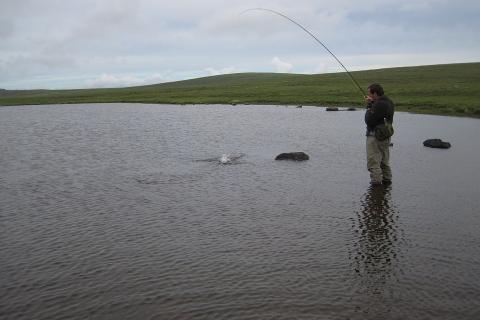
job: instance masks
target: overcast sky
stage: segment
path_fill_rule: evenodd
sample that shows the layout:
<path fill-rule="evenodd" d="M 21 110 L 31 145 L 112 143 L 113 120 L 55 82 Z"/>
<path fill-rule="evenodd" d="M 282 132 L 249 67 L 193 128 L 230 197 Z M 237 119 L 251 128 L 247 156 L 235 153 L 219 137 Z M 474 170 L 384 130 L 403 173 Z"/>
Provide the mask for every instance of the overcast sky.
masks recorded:
<path fill-rule="evenodd" d="M 476 0 L 294 0 L 233 0 L 229 1 L 211 0 L 192 1 L 179 0 L 0 0 L 0 89 L 46 89 L 116 87 L 149 84 L 227 73 L 248 72 L 285 72 L 310 74 L 341 71 L 341 67 L 318 43 L 289 21 L 267 12 L 253 11 L 241 14 L 245 9 L 257 7 L 268 8 L 282 12 L 302 24 L 334 52 L 349 70 L 359 70 L 387 67 L 480 61 L 480 1 Z"/>

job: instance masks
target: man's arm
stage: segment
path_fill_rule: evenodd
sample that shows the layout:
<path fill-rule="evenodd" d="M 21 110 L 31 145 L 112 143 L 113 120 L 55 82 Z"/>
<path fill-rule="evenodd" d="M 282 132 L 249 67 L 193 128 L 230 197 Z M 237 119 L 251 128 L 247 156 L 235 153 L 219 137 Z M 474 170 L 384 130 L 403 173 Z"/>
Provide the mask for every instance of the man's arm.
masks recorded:
<path fill-rule="evenodd" d="M 385 111 L 385 107 L 382 103 L 377 101 L 373 103 L 371 107 L 367 109 L 367 111 L 365 115 L 365 121 L 367 125 L 368 126 L 373 128 L 373 127 L 384 122 Z"/>

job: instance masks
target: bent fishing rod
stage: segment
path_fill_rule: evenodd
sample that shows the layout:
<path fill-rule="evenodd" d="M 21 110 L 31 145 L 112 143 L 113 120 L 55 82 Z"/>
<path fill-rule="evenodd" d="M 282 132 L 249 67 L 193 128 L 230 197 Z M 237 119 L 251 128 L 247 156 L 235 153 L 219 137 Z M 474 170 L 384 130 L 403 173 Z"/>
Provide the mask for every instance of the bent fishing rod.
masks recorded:
<path fill-rule="evenodd" d="M 365 92 L 344 65 L 327 46 L 323 43 L 313 34 L 303 26 L 299 23 L 287 16 L 281 13 L 271 9 L 263 8 L 252 8 L 244 11 L 240 14 L 243 14 L 250 11 L 264 11 L 272 13 L 282 17 L 288 20 L 293 23 L 299 27 L 308 34 L 318 43 L 329 53 L 334 57 L 336 61 L 340 64 L 347 73 L 356 87 L 359 89 L 362 94 L 362 98 L 363 97 L 367 96 Z"/>

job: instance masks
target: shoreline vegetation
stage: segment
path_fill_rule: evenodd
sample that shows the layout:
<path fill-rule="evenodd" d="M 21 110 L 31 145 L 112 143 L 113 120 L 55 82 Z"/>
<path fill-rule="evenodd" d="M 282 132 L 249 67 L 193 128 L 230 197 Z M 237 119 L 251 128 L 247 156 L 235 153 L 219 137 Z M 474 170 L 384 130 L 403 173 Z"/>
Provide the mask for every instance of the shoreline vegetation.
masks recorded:
<path fill-rule="evenodd" d="M 0 106 L 90 103 L 142 103 L 165 104 L 230 104 L 235 105 L 248 104 L 329 106 L 340 107 L 364 107 L 363 97 L 345 72 L 334 73 L 309 75 L 277 73 L 242 73 L 222 75 L 144 86 L 103 89 L 47 90 L 8 90 L 0 89 Z M 480 118 L 480 62 L 468 63 L 435 65 L 391 68 L 351 72 L 362 88 L 366 88 L 370 83 L 378 82 L 384 87 L 387 95 L 395 102 L 396 110 L 417 113 Z"/>

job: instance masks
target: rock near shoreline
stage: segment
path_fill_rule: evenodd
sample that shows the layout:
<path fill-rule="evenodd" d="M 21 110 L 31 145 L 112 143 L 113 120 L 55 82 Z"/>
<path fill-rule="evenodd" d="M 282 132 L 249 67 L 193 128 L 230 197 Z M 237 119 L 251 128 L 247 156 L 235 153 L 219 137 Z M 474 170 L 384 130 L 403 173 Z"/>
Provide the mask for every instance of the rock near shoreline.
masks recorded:
<path fill-rule="evenodd" d="M 451 145 L 449 142 L 445 142 L 440 139 L 428 139 L 423 142 L 423 144 L 424 146 L 432 148 L 448 149 L 452 146 Z"/>
<path fill-rule="evenodd" d="M 291 152 L 289 153 L 282 153 L 278 155 L 275 159 L 276 160 L 287 160 L 302 161 L 309 160 L 309 156 L 306 153 L 302 152 Z"/>

